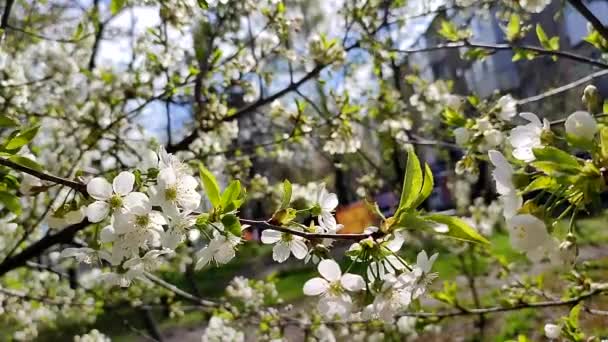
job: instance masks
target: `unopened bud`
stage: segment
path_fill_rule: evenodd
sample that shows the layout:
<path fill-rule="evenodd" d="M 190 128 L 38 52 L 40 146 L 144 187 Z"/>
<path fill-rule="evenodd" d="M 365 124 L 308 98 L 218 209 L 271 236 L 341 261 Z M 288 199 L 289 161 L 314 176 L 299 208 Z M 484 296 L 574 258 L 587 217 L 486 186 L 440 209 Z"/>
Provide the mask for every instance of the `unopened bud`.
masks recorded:
<path fill-rule="evenodd" d="M 582 101 L 585 105 L 589 113 L 596 114 L 601 113 L 602 109 L 602 103 L 598 89 L 593 85 L 588 85 L 583 92 Z"/>

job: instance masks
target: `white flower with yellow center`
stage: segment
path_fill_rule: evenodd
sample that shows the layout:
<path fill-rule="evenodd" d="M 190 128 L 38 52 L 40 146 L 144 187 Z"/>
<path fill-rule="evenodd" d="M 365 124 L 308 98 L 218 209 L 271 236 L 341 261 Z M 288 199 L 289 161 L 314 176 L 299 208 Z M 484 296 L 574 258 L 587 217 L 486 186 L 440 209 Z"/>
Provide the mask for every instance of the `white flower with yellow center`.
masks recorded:
<path fill-rule="evenodd" d="M 126 209 L 149 205 L 149 199 L 145 194 L 138 192 L 132 192 L 134 186 L 135 176 L 130 172 L 123 171 L 117 176 L 116 176 L 111 185 L 105 178 L 99 177 L 93 178 L 87 185 L 87 193 L 96 201 L 88 205 L 86 209 L 86 214 L 90 222 L 99 222 L 106 218 L 111 211 L 118 211 Z"/>
<path fill-rule="evenodd" d="M 320 262 L 318 266 L 318 271 L 322 277 L 312 278 L 305 283 L 303 289 L 304 294 L 308 296 L 321 296 L 317 306 L 320 313 L 324 316 L 330 318 L 336 316 L 344 318 L 350 314 L 352 307 L 352 300 L 348 292 L 357 292 L 362 290 L 366 287 L 364 279 L 358 275 L 348 273 L 342 274 L 340 267 L 334 260 L 326 259 Z"/>
<path fill-rule="evenodd" d="M 262 243 L 267 244 L 276 244 L 273 248 L 273 259 L 276 261 L 281 263 L 287 260 L 292 253 L 296 259 L 304 259 L 309 251 L 303 237 L 283 232 L 272 230 L 265 230 L 262 232 L 261 239 Z"/>

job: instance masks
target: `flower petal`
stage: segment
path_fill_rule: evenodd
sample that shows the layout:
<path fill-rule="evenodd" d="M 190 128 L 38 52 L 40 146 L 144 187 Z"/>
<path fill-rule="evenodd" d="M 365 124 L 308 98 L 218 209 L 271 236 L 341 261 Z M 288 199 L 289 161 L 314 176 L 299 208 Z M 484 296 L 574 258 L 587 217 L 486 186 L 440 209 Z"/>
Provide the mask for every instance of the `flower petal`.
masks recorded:
<path fill-rule="evenodd" d="M 267 244 L 272 244 L 277 242 L 281 240 L 282 233 L 278 231 L 272 230 L 265 230 L 262 232 L 261 239 L 262 243 Z"/>
<path fill-rule="evenodd" d="M 150 212 L 152 208 L 149 198 L 143 193 L 139 192 L 132 192 L 127 195 L 124 198 L 123 206 L 128 210 L 138 215 L 144 215 Z"/>
<path fill-rule="evenodd" d="M 116 176 L 113 181 L 113 186 L 114 192 L 122 196 L 125 196 L 130 193 L 133 189 L 134 184 L 135 180 L 135 176 L 131 172 L 123 171 Z"/>
<path fill-rule="evenodd" d="M 342 275 L 340 267 L 337 262 L 332 259 L 325 259 L 320 262 L 318 266 L 318 270 L 321 275 L 327 280 L 331 282 L 336 281 L 340 279 Z"/>
<path fill-rule="evenodd" d="M 90 196 L 97 200 L 105 200 L 109 199 L 112 195 L 112 185 L 104 178 L 100 177 L 96 177 L 89 181 L 87 185 L 87 191 Z"/>
<path fill-rule="evenodd" d="M 287 260 L 288 259 L 291 252 L 288 244 L 283 242 L 278 242 L 273 248 L 273 259 L 278 262 L 281 263 Z"/>
<path fill-rule="evenodd" d="M 114 227 L 110 225 L 109 225 L 105 227 L 100 231 L 100 239 L 102 243 L 113 242 L 116 238 Z"/>
<path fill-rule="evenodd" d="M 295 258 L 299 259 L 301 260 L 307 255 L 308 251 L 307 247 L 305 243 L 305 242 L 300 239 L 296 239 L 294 238 L 290 243 L 290 247 L 291 251 Z"/>
<path fill-rule="evenodd" d="M 305 283 L 303 289 L 303 293 L 308 296 L 314 296 L 319 295 L 326 292 L 329 288 L 329 284 L 326 280 L 322 278 L 317 277 L 309 280 Z"/>
<path fill-rule="evenodd" d="M 349 273 L 347 273 L 342 276 L 340 281 L 343 288 L 349 291 L 354 292 L 363 290 L 366 287 L 364 279 L 361 276 Z"/>
<path fill-rule="evenodd" d="M 86 209 L 86 214 L 89 221 L 94 223 L 102 221 L 108 214 L 110 210 L 110 207 L 108 203 L 101 201 L 95 201 L 89 205 Z"/>

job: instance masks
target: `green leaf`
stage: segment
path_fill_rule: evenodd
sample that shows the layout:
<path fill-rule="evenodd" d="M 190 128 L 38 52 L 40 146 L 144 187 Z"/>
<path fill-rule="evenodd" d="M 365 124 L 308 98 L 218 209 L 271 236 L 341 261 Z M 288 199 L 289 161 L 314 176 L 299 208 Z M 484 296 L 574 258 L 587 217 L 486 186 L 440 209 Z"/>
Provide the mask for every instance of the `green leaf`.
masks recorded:
<path fill-rule="evenodd" d="M 220 193 L 220 189 L 217 181 L 213 174 L 201 163 L 199 166 L 199 171 L 200 177 L 207 195 L 211 203 L 214 207 L 218 207 L 221 203 Z"/>
<path fill-rule="evenodd" d="M 111 0 L 110 7 L 110 11 L 112 15 L 114 15 L 120 11 L 125 5 L 126 4 L 126 0 Z"/>
<path fill-rule="evenodd" d="M 18 215 L 21 213 L 21 205 L 18 197 L 8 192 L 4 191 L 0 191 L 0 203 L 4 205 L 7 209 L 14 213 Z"/>
<path fill-rule="evenodd" d="M 412 208 L 416 208 L 429 197 L 432 192 L 434 185 L 434 181 L 432 172 L 428 164 L 426 162 L 425 165 L 423 184 L 421 190 L 416 200 L 412 206 Z"/>
<path fill-rule="evenodd" d="M 34 161 L 28 158 L 18 155 L 14 155 L 8 158 L 9 160 L 21 165 L 37 171 L 42 171 L 43 169 L 41 165 Z"/>
<path fill-rule="evenodd" d="M 600 128 L 599 132 L 600 146 L 600 150 L 601 156 L 604 161 L 608 161 L 608 127 L 604 126 Z M 603 112 L 608 113 L 607 110 Z"/>
<path fill-rule="evenodd" d="M 443 117 L 446 124 L 453 126 L 457 126 L 461 127 L 465 125 L 466 124 L 466 120 L 465 116 L 461 113 L 450 107 L 446 107 L 443 112 Z"/>
<path fill-rule="evenodd" d="M 432 229 L 434 222 L 429 221 L 422 218 L 414 209 L 409 211 L 404 211 L 398 216 L 396 222 L 392 225 L 396 228 L 415 229 L 421 230 L 419 229 Z"/>
<path fill-rule="evenodd" d="M 554 178 L 546 176 L 539 176 L 531 182 L 526 187 L 523 191 L 523 193 L 528 193 L 534 191 L 546 189 L 550 189 L 556 186 L 557 182 Z"/>
<path fill-rule="evenodd" d="M 205 0 L 198 0 L 197 2 L 199 7 L 202 9 L 208 9 L 209 7 L 208 2 Z"/>
<path fill-rule="evenodd" d="M 454 23 L 446 20 L 441 21 L 441 26 L 438 33 L 445 38 L 450 41 L 458 41 L 463 39 L 467 37 L 468 33 L 465 31 L 458 30 Z"/>
<path fill-rule="evenodd" d="M 448 231 L 444 233 L 440 233 L 449 237 L 465 241 L 477 243 L 489 244 L 490 242 L 464 221 L 456 217 L 438 214 L 434 214 L 432 215 L 428 215 L 423 218 L 437 223 L 446 225 L 448 227 Z"/>
<path fill-rule="evenodd" d="M 510 17 L 507 27 L 506 34 L 508 42 L 509 41 L 513 41 L 519 38 L 520 37 L 521 25 L 521 21 L 519 15 L 514 13 Z"/>
<path fill-rule="evenodd" d="M 287 180 L 284 180 L 283 185 L 283 194 L 280 208 L 278 209 L 284 209 L 288 207 L 291 201 L 292 191 L 292 187 L 291 183 Z"/>
<path fill-rule="evenodd" d="M 29 143 L 36 135 L 40 126 L 34 126 L 18 133 L 18 134 L 13 137 L 6 143 L 5 148 L 7 150 L 14 150 L 19 149 L 23 146 Z"/>
<path fill-rule="evenodd" d="M 544 161 L 551 162 L 562 165 L 565 167 L 569 167 L 580 168 L 578 161 L 574 156 L 566 152 L 554 147 L 550 146 L 545 146 L 541 148 L 533 148 L 533 152 L 535 157 L 537 161 Z"/>
<path fill-rule="evenodd" d="M 536 28 L 536 32 L 538 39 L 540 43 L 543 47 L 547 48 L 549 39 L 548 38 L 541 25 L 537 23 Z"/>
<path fill-rule="evenodd" d="M 423 175 L 419 160 L 414 151 L 410 150 L 408 153 L 408 157 L 400 202 L 398 211 L 413 208 L 413 205 L 418 197 L 423 184 Z"/>
<path fill-rule="evenodd" d="M 239 220 L 237 216 L 233 214 L 227 214 L 222 217 L 221 220 L 225 230 L 236 236 L 240 237 L 242 233 L 241 225 Z"/>
<path fill-rule="evenodd" d="M 14 127 L 18 126 L 19 124 L 17 121 L 5 115 L 0 115 L 0 126 L 1 128 Z"/>
<path fill-rule="evenodd" d="M 221 199 L 221 204 L 222 208 L 228 208 L 230 204 L 231 204 L 236 200 L 238 199 L 241 193 L 241 185 L 239 180 L 233 180 L 224 191 L 222 194 Z"/>
<path fill-rule="evenodd" d="M 284 208 L 286 209 L 281 209 L 274 213 L 270 221 L 271 223 L 280 225 L 281 226 L 285 225 L 289 223 L 294 220 L 297 216 L 297 212 L 295 209 L 291 208 Z"/>

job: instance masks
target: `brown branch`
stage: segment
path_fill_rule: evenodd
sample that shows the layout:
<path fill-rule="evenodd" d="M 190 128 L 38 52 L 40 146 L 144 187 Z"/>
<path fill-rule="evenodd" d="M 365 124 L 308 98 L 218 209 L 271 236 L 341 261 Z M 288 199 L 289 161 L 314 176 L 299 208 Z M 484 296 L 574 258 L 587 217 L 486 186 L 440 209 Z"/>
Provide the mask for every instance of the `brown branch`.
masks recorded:
<path fill-rule="evenodd" d="M 55 245 L 61 243 L 66 243 L 71 241 L 77 233 L 87 227 L 91 223 L 86 219 L 79 223 L 71 225 L 57 233 L 49 235 L 39 240 L 26 248 L 20 253 L 12 257 L 5 259 L 0 265 L 0 277 L 12 270 L 23 266 L 31 259 L 42 254 L 46 250 Z"/>
<path fill-rule="evenodd" d="M 530 303 L 526 303 L 510 306 L 502 306 L 470 309 L 462 308 L 455 310 L 432 312 L 404 312 L 396 315 L 396 318 L 401 317 L 407 317 L 428 318 L 441 319 L 453 317 L 466 316 L 485 314 L 490 314 L 503 312 L 516 311 L 531 308 L 542 308 L 564 306 L 573 306 L 585 300 L 608 291 L 607 286 L 602 286 L 591 291 L 576 297 L 565 300 L 545 301 Z M 354 324 L 367 324 L 371 322 L 367 320 L 333 321 L 329 321 L 317 323 L 312 323 L 302 322 L 298 320 L 290 319 L 284 325 L 292 325 L 309 326 L 315 324 L 322 324 L 330 326 L 334 326 Z"/>
<path fill-rule="evenodd" d="M 13 169 L 19 171 L 29 174 L 43 180 L 49 181 L 54 183 L 63 185 L 73 189 L 81 193 L 86 196 L 88 196 L 86 188 L 86 184 L 79 182 L 56 176 L 43 172 L 32 169 L 4 158 L 0 158 L 0 164 Z"/>
<path fill-rule="evenodd" d="M 6 0 L 5 6 L 4 7 L 4 11 L 2 15 L 2 17 L 0 21 L 0 43 L 4 40 L 5 36 L 5 31 L 8 26 L 8 23 L 10 15 L 11 10 L 14 3 L 14 0 Z"/>
<path fill-rule="evenodd" d="M 589 10 L 581 0 L 568 0 L 569 3 L 584 17 L 591 23 L 595 30 L 597 30 L 604 39 L 608 40 L 608 27 L 604 26 L 600 20 Z"/>
<path fill-rule="evenodd" d="M 273 230 L 298 236 L 302 237 L 309 240 L 318 239 L 322 239 L 326 238 L 340 240 L 346 240 L 359 241 L 370 237 L 374 237 L 376 234 L 363 233 L 359 234 L 340 234 L 318 233 L 310 233 L 302 231 L 295 230 L 285 227 L 272 224 L 267 221 L 258 220 L 242 219 L 241 217 L 240 222 L 246 224 L 257 227 L 262 230 Z"/>
<path fill-rule="evenodd" d="M 330 64 L 318 64 L 308 73 L 296 82 L 292 82 L 285 88 L 267 97 L 262 98 L 239 110 L 233 115 L 222 118 L 220 122 L 232 121 L 239 118 L 254 112 L 259 108 L 265 105 L 269 104 L 275 100 L 280 98 L 289 93 L 296 90 L 305 83 L 316 76 L 325 68 Z M 167 152 L 172 153 L 188 149 L 189 145 L 197 139 L 200 133 L 199 130 L 195 129 L 188 135 L 176 144 L 166 146 Z M 357 42 L 344 49 L 345 51 L 349 51 L 359 47 L 361 43 Z M 201 131 L 209 131 L 213 129 L 213 127 L 211 127 Z"/>

